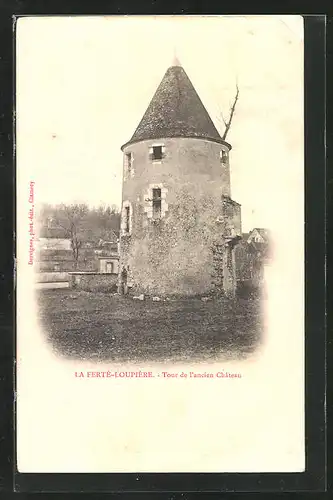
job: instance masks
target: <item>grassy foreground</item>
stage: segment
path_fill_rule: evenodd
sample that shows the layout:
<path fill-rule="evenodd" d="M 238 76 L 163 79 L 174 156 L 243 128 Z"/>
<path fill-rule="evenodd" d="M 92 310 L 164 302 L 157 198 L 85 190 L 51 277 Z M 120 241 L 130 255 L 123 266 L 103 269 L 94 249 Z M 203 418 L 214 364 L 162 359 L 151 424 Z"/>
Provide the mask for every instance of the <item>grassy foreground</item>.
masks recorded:
<path fill-rule="evenodd" d="M 204 361 L 225 358 L 243 358 L 253 351 L 260 340 L 263 328 L 259 300 L 246 300 L 238 299 L 234 301 L 216 300 L 204 302 L 198 298 L 184 299 L 156 302 L 149 300 L 139 301 L 117 295 L 60 289 L 53 290 L 37 290 L 37 296 L 40 316 L 44 330 L 55 351 L 61 356 L 81 359 L 142 362 L 142 361 L 181 362 L 200 360 Z"/>

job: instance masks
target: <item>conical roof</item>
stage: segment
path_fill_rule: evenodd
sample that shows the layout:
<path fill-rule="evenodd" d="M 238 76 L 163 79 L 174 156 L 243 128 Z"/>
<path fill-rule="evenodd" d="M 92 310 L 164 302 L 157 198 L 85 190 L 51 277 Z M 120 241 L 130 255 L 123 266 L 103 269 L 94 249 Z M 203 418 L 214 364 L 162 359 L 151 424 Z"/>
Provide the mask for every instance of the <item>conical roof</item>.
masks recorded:
<path fill-rule="evenodd" d="M 149 105 L 143 117 L 129 142 L 126 143 L 122 148 L 132 143 L 145 140 L 172 137 L 190 137 L 201 138 L 225 144 L 230 148 L 232 147 L 222 139 L 196 91 L 185 71 L 181 66 L 178 60 L 175 60 L 172 66 L 168 68 Z"/>

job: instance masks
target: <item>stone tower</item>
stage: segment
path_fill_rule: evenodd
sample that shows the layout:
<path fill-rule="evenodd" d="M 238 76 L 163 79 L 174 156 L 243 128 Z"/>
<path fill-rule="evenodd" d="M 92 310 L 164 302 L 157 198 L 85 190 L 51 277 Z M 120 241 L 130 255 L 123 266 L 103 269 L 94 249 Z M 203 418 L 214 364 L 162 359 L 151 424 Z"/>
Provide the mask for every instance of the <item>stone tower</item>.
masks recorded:
<path fill-rule="evenodd" d="M 123 180 L 120 249 L 120 261 L 119 288 L 122 293 L 143 293 L 151 295 L 199 295 L 217 291 L 230 295 L 234 294 L 236 286 L 234 247 L 241 235 L 240 205 L 231 199 L 229 157 L 231 146 L 221 138 L 185 71 L 177 60 L 166 72 L 132 138 L 122 146 L 123 156 Z"/>

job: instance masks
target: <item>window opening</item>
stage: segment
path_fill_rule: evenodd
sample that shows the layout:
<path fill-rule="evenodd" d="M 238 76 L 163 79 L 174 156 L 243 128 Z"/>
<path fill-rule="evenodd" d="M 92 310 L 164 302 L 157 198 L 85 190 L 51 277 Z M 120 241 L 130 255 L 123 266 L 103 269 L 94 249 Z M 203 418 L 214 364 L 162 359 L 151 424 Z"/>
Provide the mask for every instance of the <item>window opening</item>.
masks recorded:
<path fill-rule="evenodd" d="M 151 191 L 153 191 L 153 217 L 154 219 L 158 219 L 161 218 L 161 189 L 159 188 L 155 188 Z"/>

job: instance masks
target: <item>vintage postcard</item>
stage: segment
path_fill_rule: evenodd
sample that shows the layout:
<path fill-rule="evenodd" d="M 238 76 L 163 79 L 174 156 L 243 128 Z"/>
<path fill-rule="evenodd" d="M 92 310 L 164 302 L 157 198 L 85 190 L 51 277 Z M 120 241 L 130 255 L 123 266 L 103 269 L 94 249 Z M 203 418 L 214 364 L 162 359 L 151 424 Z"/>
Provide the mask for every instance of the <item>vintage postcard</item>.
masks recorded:
<path fill-rule="evenodd" d="M 21 473 L 206 472 L 302 472 L 305 467 L 304 406 L 304 207 L 303 20 L 300 16 L 183 16 L 40 16 L 19 18 L 16 24 L 17 285 L 17 468 Z"/>

